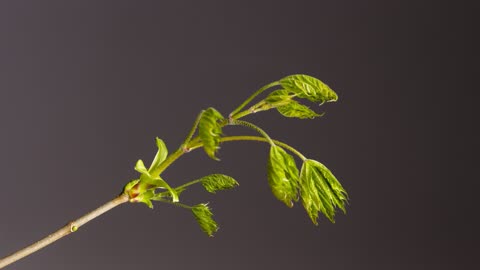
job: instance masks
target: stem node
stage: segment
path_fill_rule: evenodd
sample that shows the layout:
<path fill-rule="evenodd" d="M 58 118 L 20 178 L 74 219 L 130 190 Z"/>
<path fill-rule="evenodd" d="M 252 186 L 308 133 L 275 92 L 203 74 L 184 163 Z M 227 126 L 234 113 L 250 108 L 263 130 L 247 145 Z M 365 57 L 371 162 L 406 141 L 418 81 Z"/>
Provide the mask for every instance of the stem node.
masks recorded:
<path fill-rule="evenodd" d="M 78 229 L 78 225 L 77 227 L 73 221 L 69 223 L 68 222 L 69 229 L 70 227 L 70 232 L 76 232 Z"/>
<path fill-rule="evenodd" d="M 182 153 L 187 153 L 191 151 L 191 147 L 190 149 L 187 145 L 182 145 L 181 150 L 184 152 Z"/>

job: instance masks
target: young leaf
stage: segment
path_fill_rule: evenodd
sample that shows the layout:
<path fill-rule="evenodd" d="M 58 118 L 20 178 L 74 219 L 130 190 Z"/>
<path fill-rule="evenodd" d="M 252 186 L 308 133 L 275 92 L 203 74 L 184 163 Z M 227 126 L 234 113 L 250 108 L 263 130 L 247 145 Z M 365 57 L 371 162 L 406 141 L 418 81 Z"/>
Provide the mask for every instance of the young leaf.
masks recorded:
<path fill-rule="evenodd" d="M 300 175 L 300 193 L 303 205 L 312 221 L 315 225 L 319 225 L 317 221 L 319 212 L 323 213 L 332 223 L 334 223 L 335 207 L 338 207 L 345 212 L 345 203 L 347 200 L 347 194 L 346 192 L 338 181 L 328 169 L 322 164 L 314 160 L 306 159 L 303 164 Z"/>
<path fill-rule="evenodd" d="M 312 221 L 315 225 L 319 225 L 317 221 L 319 212 L 323 213 L 330 221 L 334 222 L 334 207 L 326 197 L 325 193 L 321 188 L 320 190 L 318 182 L 323 180 L 319 175 L 312 171 L 312 168 L 307 164 L 309 163 L 304 162 L 300 175 L 300 194 L 302 199 L 302 203 Z"/>
<path fill-rule="evenodd" d="M 279 89 L 281 90 L 276 90 L 272 92 L 265 98 L 265 102 L 269 103 L 270 104 L 279 104 L 284 103 L 286 104 L 290 102 L 291 100 L 295 95 L 294 93 L 285 89 Z"/>
<path fill-rule="evenodd" d="M 164 142 L 160 138 L 156 137 L 156 144 L 158 148 L 157 154 L 152 162 L 148 171 L 150 172 L 160 165 L 166 158 L 168 154 L 168 150 Z"/>
<path fill-rule="evenodd" d="M 138 172 L 142 174 L 148 174 L 148 171 L 145 166 L 143 161 L 140 159 L 139 159 L 136 164 L 134 169 Z"/>
<path fill-rule="evenodd" d="M 225 118 L 214 108 L 209 108 L 205 110 L 199 122 L 199 136 L 204 145 L 204 149 L 208 156 L 215 160 L 220 160 L 214 155 L 219 148 L 220 141 L 220 137 L 222 133 L 222 128 L 219 122 Z"/>
<path fill-rule="evenodd" d="M 298 201 L 298 175 L 299 173 L 293 157 L 287 153 L 281 147 L 275 146 L 270 147 L 270 153 L 267 165 L 268 173 L 268 181 L 272 191 L 276 198 L 285 203 L 289 207 L 293 207 L 293 201 Z"/>
<path fill-rule="evenodd" d="M 281 79 L 280 84 L 286 89 L 294 93 L 301 98 L 306 98 L 311 101 L 316 102 L 328 102 L 337 101 L 338 97 L 336 93 L 327 85 L 321 81 L 313 77 L 306 75 L 299 74 L 297 75 L 291 75 Z"/>
<path fill-rule="evenodd" d="M 322 116 L 322 114 L 318 114 L 306 106 L 299 103 L 297 101 L 291 100 L 288 104 L 281 106 L 277 107 L 278 112 L 287 117 L 294 117 L 302 119 L 308 119 L 306 118 L 312 119 L 316 117 Z"/>
<path fill-rule="evenodd" d="M 231 177 L 226 175 L 220 174 L 214 174 L 203 177 L 200 179 L 203 186 L 207 191 L 211 193 L 215 193 L 216 191 L 230 189 L 234 188 L 234 187 L 239 185 L 237 181 Z"/>
<path fill-rule="evenodd" d="M 194 206 L 191 208 L 193 215 L 194 213 L 195 218 L 203 231 L 209 236 L 211 237 L 218 230 L 218 226 L 214 220 L 212 219 L 213 214 L 207 204 L 199 204 Z"/>
<path fill-rule="evenodd" d="M 348 195 L 346 191 L 337 179 L 333 174 L 326 166 L 319 162 L 314 160 L 309 160 L 321 174 L 322 174 L 331 190 L 329 193 L 329 198 L 333 201 L 334 205 L 342 210 L 345 215 L 346 212 L 345 203 L 349 202 L 348 201 Z"/>

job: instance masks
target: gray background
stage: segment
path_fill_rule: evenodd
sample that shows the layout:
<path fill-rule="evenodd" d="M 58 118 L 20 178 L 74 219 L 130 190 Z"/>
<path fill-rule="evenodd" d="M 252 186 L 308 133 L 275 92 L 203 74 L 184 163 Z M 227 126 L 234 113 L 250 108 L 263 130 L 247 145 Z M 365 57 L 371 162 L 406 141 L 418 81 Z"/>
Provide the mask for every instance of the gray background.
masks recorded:
<path fill-rule="evenodd" d="M 125 183 L 136 176 L 132 166 L 139 157 L 149 162 L 155 153 L 154 136 L 162 137 L 172 151 L 180 144 L 199 110 L 212 106 L 226 114 L 260 86 L 290 74 L 305 73 L 320 78 L 338 92 L 341 101 L 315 109 L 328 112 L 323 118 L 312 121 L 282 118 L 273 111 L 249 117 L 274 137 L 288 142 L 310 157 L 324 162 L 344 184 L 351 197 L 347 215 L 338 214 L 336 225 L 323 218 L 318 227 L 313 226 L 299 204 L 290 210 L 274 199 L 267 185 L 265 168 L 268 146 L 255 143 L 225 144 L 220 151 L 221 163 L 210 160 L 201 150 L 191 153 L 174 164 L 163 176 L 174 185 L 214 172 L 230 174 L 242 183 L 237 190 L 211 195 L 198 188 L 184 194 L 182 198 L 187 203 L 210 202 L 221 228 L 214 238 L 208 238 L 200 230 L 189 212 L 159 203 L 154 210 L 135 204 L 124 205 L 95 220 L 72 235 L 13 265 L 9 269 L 387 269 L 478 269 L 479 240 L 477 216 L 478 116 L 475 111 L 478 65 L 474 8 L 461 1 L 256 1 L 248 2 L 200 1 L 1 1 L 0 6 L 0 150 L 1 186 L 0 207 L 0 256 L 6 255 L 42 237 L 118 194 Z M 251 133 L 237 128 L 225 129 L 227 135 Z"/>

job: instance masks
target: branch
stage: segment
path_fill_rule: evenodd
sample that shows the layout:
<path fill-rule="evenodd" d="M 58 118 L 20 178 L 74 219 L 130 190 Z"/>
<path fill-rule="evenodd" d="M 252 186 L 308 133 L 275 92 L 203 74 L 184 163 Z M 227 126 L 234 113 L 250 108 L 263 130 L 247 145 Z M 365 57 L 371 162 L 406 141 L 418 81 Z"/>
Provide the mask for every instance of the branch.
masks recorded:
<path fill-rule="evenodd" d="M 128 196 L 125 194 L 121 194 L 121 195 L 110 201 L 106 203 L 98 208 L 75 220 L 70 222 L 66 225 L 55 232 L 33 244 L 22 249 L 4 258 L 0 259 L 0 269 L 5 267 L 37 251 L 74 232 L 78 230 L 82 226 L 92 220 L 117 206 L 122 204 L 128 201 Z"/>

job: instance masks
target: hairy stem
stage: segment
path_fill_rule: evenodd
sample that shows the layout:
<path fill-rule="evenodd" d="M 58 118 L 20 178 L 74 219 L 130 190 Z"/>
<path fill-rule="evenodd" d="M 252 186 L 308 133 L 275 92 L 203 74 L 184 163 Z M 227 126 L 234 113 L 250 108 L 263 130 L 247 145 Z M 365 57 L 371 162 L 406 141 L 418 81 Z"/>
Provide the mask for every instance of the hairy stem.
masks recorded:
<path fill-rule="evenodd" d="M 201 179 L 197 179 L 192 181 L 191 181 L 176 187 L 174 188 L 177 189 L 182 189 L 195 184 L 203 182 L 202 181 Z"/>
<path fill-rule="evenodd" d="M 256 131 L 266 138 L 271 145 L 274 146 L 275 144 L 268 134 L 262 129 L 259 127 L 249 122 L 245 121 L 232 119 L 230 122 L 231 125 L 238 125 L 242 126 L 247 127 Z"/>
<path fill-rule="evenodd" d="M 248 115 L 254 113 L 258 112 L 260 107 L 265 106 L 265 104 L 268 104 L 263 100 L 252 106 L 248 109 L 239 112 L 234 115 L 229 116 L 232 120 L 235 119 L 239 119 Z M 266 109 L 261 109 L 264 110 Z"/>
<path fill-rule="evenodd" d="M 182 145 L 183 148 L 185 148 L 192 138 L 197 128 L 201 118 L 204 112 L 204 110 L 202 110 L 197 117 L 192 128 L 184 141 Z"/>
<path fill-rule="evenodd" d="M 257 96 L 269 88 L 276 86 L 280 84 L 278 81 L 274 81 L 276 82 L 273 82 L 264 86 L 258 90 L 253 94 L 238 107 L 233 111 L 230 114 L 230 118 L 234 118 L 237 113 L 247 105 Z"/>
<path fill-rule="evenodd" d="M 226 137 L 222 137 L 220 141 L 222 142 L 239 141 L 251 141 L 264 142 L 269 143 L 269 140 L 265 138 L 257 136 L 228 136 Z M 288 150 L 299 157 L 300 159 L 304 160 L 308 159 L 306 157 L 297 150 L 291 146 L 287 144 L 277 140 L 272 139 L 272 140 L 275 144 L 275 145 L 279 146 Z M 199 143 L 198 143 L 190 145 L 190 149 L 193 150 L 203 146 L 203 144 Z"/>
<path fill-rule="evenodd" d="M 255 113 L 255 110 L 254 112 L 251 108 L 237 113 L 236 114 L 231 116 L 231 119 L 238 119 L 253 113 Z"/>
<path fill-rule="evenodd" d="M 153 198 L 153 200 L 166 203 L 169 204 L 175 205 L 175 206 L 187 209 L 192 209 L 192 207 L 188 205 L 177 202 L 173 202 L 169 200 L 160 198 Z"/>
<path fill-rule="evenodd" d="M 128 195 L 122 193 L 121 195 L 110 201 L 106 203 L 98 208 L 75 220 L 70 222 L 66 225 L 55 232 L 33 244 L 22 249 L 4 258 L 0 259 L 0 269 L 5 267 L 16 261 L 33 253 L 44 247 L 49 245 L 58 240 L 66 236 L 75 231 L 86 223 L 110 210 L 117 206 L 122 204 L 128 201 Z"/>
<path fill-rule="evenodd" d="M 236 120 L 251 114 L 272 109 L 284 105 L 288 104 L 292 99 L 294 97 L 298 95 L 294 94 L 293 94 L 288 96 L 291 97 L 287 100 L 282 100 L 278 102 L 267 102 L 263 100 L 252 106 L 248 109 L 238 112 L 235 115 L 231 115 L 230 118 Z"/>

